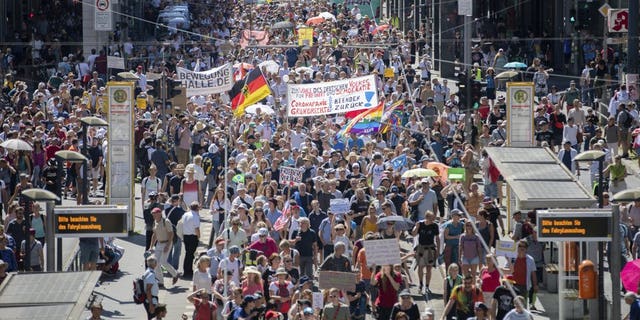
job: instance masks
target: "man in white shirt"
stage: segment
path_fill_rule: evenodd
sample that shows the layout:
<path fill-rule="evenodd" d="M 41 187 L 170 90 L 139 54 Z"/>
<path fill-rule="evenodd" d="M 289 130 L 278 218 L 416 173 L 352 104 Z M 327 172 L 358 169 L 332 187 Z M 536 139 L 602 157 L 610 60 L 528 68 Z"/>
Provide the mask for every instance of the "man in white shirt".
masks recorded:
<path fill-rule="evenodd" d="M 151 319 L 155 316 L 156 310 L 155 310 L 159 303 L 158 301 L 159 289 L 158 281 L 156 278 L 154 270 L 157 265 L 157 258 L 153 255 L 146 258 L 147 268 L 143 276 L 144 280 L 144 289 L 146 293 L 146 299 L 144 303 L 144 306 L 148 316 L 148 319 Z"/>
<path fill-rule="evenodd" d="M 304 142 L 307 137 L 307 136 L 302 130 L 302 125 L 298 124 L 297 124 L 294 130 L 291 131 L 290 136 L 290 143 L 292 148 L 300 148 L 301 144 Z"/>
<path fill-rule="evenodd" d="M 190 204 L 190 211 L 186 212 L 182 218 L 183 226 L 183 240 L 185 247 L 185 259 L 183 264 L 184 276 L 189 277 L 193 275 L 193 264 L 195 252 L 199 243 L 200 233 L 200 218 L 199 214 L 200 206 L 199 202 L 195 201 Z"/>
<path fill-rule="evenodd" d="M 222 275 L 227 273 L 229 270 L 233 273 L 232 277 L 233 283 L 240 283 L 240 272 L 243 267 L 241 261 L 239 260 L 240 252 L 240 248 L 237 246 L 233 246 L 229 248 L 229 256 L 221 261 L 218 267 L 218 278 L 221 279 Z"/>

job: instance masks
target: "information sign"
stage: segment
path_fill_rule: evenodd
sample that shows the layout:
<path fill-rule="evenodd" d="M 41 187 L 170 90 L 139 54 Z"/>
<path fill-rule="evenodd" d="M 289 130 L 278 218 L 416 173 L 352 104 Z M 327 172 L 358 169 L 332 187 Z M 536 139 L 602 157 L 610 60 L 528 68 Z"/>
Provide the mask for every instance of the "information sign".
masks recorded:
<path fill-rule="evenodd" d="M 119 237 L 127 235 L 127 221 L 128 207 L 124 206 L 85 206 L 81 207 L 58 207 L 54 208 L 54 225 L 56 237 L 104 237 L 106 236 Z"/>
<path fill-rule="evenodd" d="M 541 211 L 537 216 L 538 236 L 539 241 L 611 241 L 611 212 L 607 210 L 593 210 L 589 211 L 583 210 L 575 210 L 551 211 Z"/>

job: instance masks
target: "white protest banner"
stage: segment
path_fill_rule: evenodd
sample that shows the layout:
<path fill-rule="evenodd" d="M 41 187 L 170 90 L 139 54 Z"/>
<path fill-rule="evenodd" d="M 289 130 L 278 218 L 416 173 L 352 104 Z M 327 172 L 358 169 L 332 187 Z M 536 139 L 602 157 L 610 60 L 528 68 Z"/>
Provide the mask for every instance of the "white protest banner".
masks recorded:
<path fill-rule="evenodd" d="M 314 310 L 317 309 L 323 309 L 324 305 L 324 298 L 322 292 L 313 292 L 312 295 L 312 306 Z"/>
<path fill-rule="evenodd" d="M 401 263 L 399 242 L 395 239 L 368 240 L 364 241 L 363 244 L 365 249 L 367 262 L 370 266 L 374 264 L 378 266 L 398 264 Z"/>
<path fill-rule="evenodd" d="M 330 209 L 332 213 L 337 214 L 343 214 L 347 213 L 350 209 L 350 204 L 349 199 L 331 199 L 330 202 Z"/>
<path fill-rule="evenodd" d="M 107 59 L 107 68 L 118 69 L 124 70 L 125 68 L 125 62 L 123 57 L 112 56 L 108 56 Z"/>
<path fill-rule="evenodd" d="M 503 256 L 509 258 L 516 258 L 517 254 L 516 249 L 516 244 L 514 241 L 502 240 L 497 240 L 496 243 L 496 256 Z"/>
<path fill-rule="evenodd" d="M 198 95 L 204 95 L 221 93 L 230 90 L 233 86 L 233 82 L 232 77 L 233 73 L 231 64 L 226 64 L 224 65 L 207 71 L 199 72 L 195 72 L 184 68 L 178 67 L 176 69 L 176 73 L 183 86 L 187 89 L 186 93 L 187 97 Z"/>
<path fill-rule="evenodd" d="M 280 170 L 279 183 L 283 185 L 293 185 L 293 184 L 302 182 L 302 176 L 304 172 L 304 170 L 300 168 L 301 169 L 290 167 L 281 167 Z"/>
<path fill-rule="evenodd" d="M 287 115 L 290 117 L 308 117 L 331 114 L 344 113 L 351 111 L 371 108 L 378 105 L 378 101 L 376 83 L 374 75 L 354 78 L 329 82 L 308 84 L 288 84 L 287 89 L 287 96 L 288 102 Z"/>

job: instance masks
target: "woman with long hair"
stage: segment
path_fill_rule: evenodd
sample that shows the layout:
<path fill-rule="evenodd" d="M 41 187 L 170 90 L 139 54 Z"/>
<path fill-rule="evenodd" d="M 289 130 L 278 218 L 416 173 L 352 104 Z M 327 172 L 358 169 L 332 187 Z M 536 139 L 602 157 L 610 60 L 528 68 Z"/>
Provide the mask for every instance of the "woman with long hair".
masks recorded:
<path fill-rule="evenodd" d="M 375 300 L 374 304 L 377 315 L 376 319 L 390 319 L 392 309 L 397 300 L 398 292 L 402 279 L 401 274 L 394 271 L 391 265 L 384 265 L 380 269 L 372 279 L 371 286 L 375 286 L 378 290 L 378 295 Z"/>
<path fill-rule="evenodd" d="M 212 223 L 214 230 L 214 235 L 218 236 L 222 226 L 224 225 L 225 219 L 225 213 L 230 211 L 231 207 L 231 202 L 226 196 L 223 186 L 219 186 L 215 191 L 214 196 L 211 201 L 209 208 L 212 219 Z"/>
<path fill-rule="evenodd" d="M 464 274 L 471 273 L 475 279 L 477 275 L 477 268 L 480 261 L 480 257 L 483 253 L 481 242 L 479 237 L 475 233 L 472 221 L 466 221 L 464 225 L 464 233 L 460 236 L 459 253 L 458 257 L 462 265 L 462 273 Z"/>
<path fill-rule="evenodd" d="M 363 235 L 365 235 L 369 232 L 374 232 L 374 233 L 378 231 L 378 227 L 377 224 L 378 220 L 375 207 L 372 203 L 368 209 L 368 215 L 363 218 L 362 223 L 362 231 Z"/>
<path fill-rule="evenodd" d="M 198 258 L 196 265 L 196 270 L 194 270 L 192 284 L 193 292 L 204 290 L 206 294 L 207 300 L 211 300 L 212 288 L 212 280 L 208 270 L 211 264 L 211 259 L 208 255 L 203 255 Z"/>
<path fill-rule="evenodd" d="M 243 271 L 244 277 L 241 283 L 242 292 L 244 296 L 248 295 L 252 295 L 258 292 L 263 292 L 264 288 L 263 282 L 261 278 L 262 274 L 254 267 L 248 267 Z"/>
<path fill-rule="evenodd" d="M 42 144 L 42 140 L 35 139 L 33 143 L 33 151 L 32 155 L 33 173 L 31 179 L 32 184 L 36 187 L 42 186 L 41 179 L 41 174 L 42 170 L 45 166 L 46 162 L 46 155 Z"/>

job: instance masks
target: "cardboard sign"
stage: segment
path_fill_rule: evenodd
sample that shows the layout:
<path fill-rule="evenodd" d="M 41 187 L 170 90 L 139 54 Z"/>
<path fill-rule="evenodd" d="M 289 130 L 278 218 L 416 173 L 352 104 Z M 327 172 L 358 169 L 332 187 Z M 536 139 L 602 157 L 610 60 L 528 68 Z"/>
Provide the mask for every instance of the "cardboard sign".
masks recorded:
<path fill-rule="evenodd" d="M 330 209 L 332 213 L 337 214 L 344 214 L 350 211 L 350 201 L 347 199 L 331 199 L 330 202 Z"/>
<path fill-rule="evenodd" d="M 281 167 L 280 170 L 279 183 L 283 185 L 294 185 L 294 184 L 302 182 L 302 176 L 304 172 L 304 170 L 300 168 L 301 169 L 290 167 Z"/>
<path fill-rule="evenodd" d="M 327 289 L 336 288 L 341 290 L 350 291 L 355 291 L 355 288 L 357 280 L 357 273 L 349 272 L 323 271 L 319 271 L 319 289 Z"/>
<path fill-rule="evenodd" d="M 503 256 L 509 258 L 516 258 L 517 254 L 517 246 L 515 242 L 514 241 L 504 240 L 497 240 L 496 243 L 496 256 Z"/>
<path fill-rule="evenodd" d="M 364 241 L 363 244 L 366 251 L 366 256 L 367 264 L 372 265 L 374 264 L 378 266 L 398 264 L 401 264 L 400 253 L 400 247 L 398 242 L 395 238 L 393 239 L 369 240 Z"/>
<path fill-rule="evenodd" d="M 303 27 L 305 28 L 299 28 L 298 31 L 298 45 L 301 46 L 309 46 L 309 47 L 313 46 L 313 28 L 307 27 Z"/>

